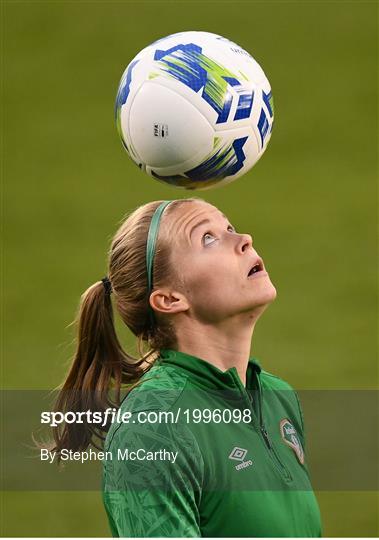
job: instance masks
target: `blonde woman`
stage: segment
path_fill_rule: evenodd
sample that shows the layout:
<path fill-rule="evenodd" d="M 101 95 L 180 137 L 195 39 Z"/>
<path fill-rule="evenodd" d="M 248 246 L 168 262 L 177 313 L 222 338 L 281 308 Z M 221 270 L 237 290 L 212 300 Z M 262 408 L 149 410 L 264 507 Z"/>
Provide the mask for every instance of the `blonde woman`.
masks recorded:
<path fill-rule="evenodd" d="M 249 234 L 239 233 L 219 209 L 199 199 L 182 199 L 170 201 L 154 201 L 138 208 L 124 221 L 114 237 L 109 254 L 108 276 L 97 282 L 84 293 L 78 317 L 79 330 L 77 351 L 57 404 L 57 409 L 103 411 L 115 404 L 123 416 L 105 426 L 103 498 L 113 537 L 293 537 L 322 536 L 319 509 L 311 485 L 306 461 L 303 418 L 297 395 L 290 385 L 264 370 L 250 354 L 255 324 L 276 295 L 275 288 Z M 56 450 L 83 450 L 103 433 L 90 424 L 70 424 L 55 433 Z M 115 333 L 111 297 L 122 319 L 138 339 L 142 358 L 135 360 L 123 350 Z M 121 402 L 121 390 L 126 388 L 126 396 Z M 149 351 L 142 353 L 144 343 Z"/>

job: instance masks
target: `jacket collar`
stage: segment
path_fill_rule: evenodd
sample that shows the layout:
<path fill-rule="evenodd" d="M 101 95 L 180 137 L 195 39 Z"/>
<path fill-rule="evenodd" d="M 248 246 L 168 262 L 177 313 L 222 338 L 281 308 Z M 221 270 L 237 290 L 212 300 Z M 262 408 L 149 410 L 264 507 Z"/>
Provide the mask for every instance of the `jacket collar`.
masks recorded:
<path fill-rule="evenodd" d="M 160 356 L 155 363 L 174 366 L 186 372 L 193 381 L 203 387 L 215 389 L 239 389 L 244 388 L 235 366 L 225 371 L 202 359 L 191 355 L 171 349 L 160 349 Z M 254 378 L 255 371 L 259 375 L 261 368 L 258 362 L 255 358 L 250 358 L 248 364 L 246 374 L 246 388 L 249 389 L 253 388 Z"/>

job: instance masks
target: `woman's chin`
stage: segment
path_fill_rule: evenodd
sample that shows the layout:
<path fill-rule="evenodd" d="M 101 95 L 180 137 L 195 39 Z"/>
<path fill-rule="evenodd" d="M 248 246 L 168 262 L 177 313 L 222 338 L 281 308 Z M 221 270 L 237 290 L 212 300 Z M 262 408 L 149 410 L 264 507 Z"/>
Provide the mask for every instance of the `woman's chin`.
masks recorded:
<path fill-rule="evenodd" d="M 277 293 L 276 289 L 272 283 L 270 281 L 270 287 L 267 293 L 269 299 L 268 301 L 269 303 L 273 302 L 276 298 L 277 297 Z"/>
<path fill-rule="evenodd" d="M 260 291 L 258 295 L 254 298 L 254 303 L 251 307 L 253 308 L 266 307 L 272 303 L 276 298 L 277 294 L 276 288 L 273 286 L 271 282 L 264 288 L 265 289 Z"/>

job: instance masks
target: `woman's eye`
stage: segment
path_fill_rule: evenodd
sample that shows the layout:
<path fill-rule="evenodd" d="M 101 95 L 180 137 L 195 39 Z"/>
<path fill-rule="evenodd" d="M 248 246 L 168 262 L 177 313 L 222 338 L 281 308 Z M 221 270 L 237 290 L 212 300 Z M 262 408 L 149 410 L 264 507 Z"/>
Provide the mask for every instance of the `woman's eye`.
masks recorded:
<path fill-rule="evenodd" d="M 205 233 L 203 236 L 203 244 L 206 245 L 212 242 L 216 238 L 210 233 Z"/>
<path fill-rule="evenodd" d="M 212 243 L 216 238 L 212 233 L 208 232 L 204 234 L 202 238 L 203 244 L 206 245 Z M 231 225 L 230 224 L 227 228 L 228 231 L 232 232 L 236 232 L 235 228 Z"/>

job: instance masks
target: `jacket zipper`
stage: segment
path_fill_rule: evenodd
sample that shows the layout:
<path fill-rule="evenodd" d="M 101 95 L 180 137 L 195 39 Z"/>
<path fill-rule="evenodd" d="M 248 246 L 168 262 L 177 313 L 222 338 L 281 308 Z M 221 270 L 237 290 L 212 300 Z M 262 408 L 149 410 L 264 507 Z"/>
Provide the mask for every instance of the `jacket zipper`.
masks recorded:
<path fill-rule="evenodd" d="M 289 471 L 282 462 L 279 457 L 270 439 L 267 431 L 265 426 L 263 422 L 262 405 L 262 391 L 260 379 L 258 373 L 256 373 L 256 377 L 258 384 L 258 395 L 259 421 L 260 425 L 259 427 L 262 437 L 269 452 L 270 457 L 274 463 L 279 469 L 283 475 L 287 480 L 292 480 L 292 476 Z"/>

